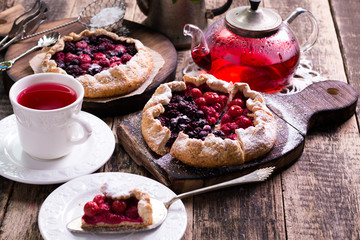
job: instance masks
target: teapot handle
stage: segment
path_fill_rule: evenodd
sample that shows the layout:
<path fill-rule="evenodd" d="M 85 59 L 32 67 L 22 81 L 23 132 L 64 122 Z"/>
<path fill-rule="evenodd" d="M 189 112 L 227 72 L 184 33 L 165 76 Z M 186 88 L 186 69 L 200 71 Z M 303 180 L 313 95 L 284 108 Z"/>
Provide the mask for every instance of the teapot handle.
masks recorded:
<path fill-rule="evenodd" d="M 206 18 L 211 19 L 218 15 L 225 13 L 230 7 L 232 3 L 232 0 L 227 0 L 225 4 L 222 6 L 218 8 L 214 9 L 207 9 L 206 11 L 206 15 L 205 13 Z"/>
<path fill-rule="evenodd" d="M 147 16 L 149 12 L 149 0 L 136 0 L 137 4 L 139 8 L 143 13 L 143 14 Z"/>
<path fill-rule="evenodd" d="M 301 8 L 297 8 L 294 12 L 291 13 L 289 17 L 284 20 L 284 22 L 286 22 L 289 24 L 291 24 L 295 18 L 304 13 L 310 20 L 312 24 L 313 28 L 312 27 L 312 32 L 306 42 L 301 45 L 300 48 L 301 52 L 303 53 L 311 49 L 317 40 L 319 32 L 319 29 L 317 21 L 311 12 L 305 9 Z"/>

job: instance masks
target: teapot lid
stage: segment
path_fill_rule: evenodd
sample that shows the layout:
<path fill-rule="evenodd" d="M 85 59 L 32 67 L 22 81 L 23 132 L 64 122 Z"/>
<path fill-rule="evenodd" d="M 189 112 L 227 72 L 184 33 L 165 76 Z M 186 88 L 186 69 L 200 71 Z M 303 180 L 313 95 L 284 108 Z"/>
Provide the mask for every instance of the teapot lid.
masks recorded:
<path fill-rule="evenodd" d="M 259 7 L 261 0 L 250 0 L 251 6 L 239 7 L 232 9 L 228 11 L 225 18 L 227 27 L 232 31 L 236 33 L 248 34 L 255 33 L 267 33 L 278 29 L 282 22 L 281 16 L 275 12 L 269 9 Z"/>

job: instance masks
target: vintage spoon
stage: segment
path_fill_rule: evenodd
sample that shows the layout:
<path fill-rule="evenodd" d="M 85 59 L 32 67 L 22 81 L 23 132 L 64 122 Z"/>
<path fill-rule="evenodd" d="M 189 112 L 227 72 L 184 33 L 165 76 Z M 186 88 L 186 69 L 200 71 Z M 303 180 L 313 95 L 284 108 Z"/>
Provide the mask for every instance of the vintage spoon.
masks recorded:
<path fill-rule="evenodd" d="M 52 33 L 47 34 L 40 38 L 37 45 L 23 53 L 13 59 L 8 61 L 0 62 L 0 70 L 5 71 L 11 68 L 14 63 L 19 59 L 29 53 L 40 48 L 50 46 L 57 42 L 60 37 L 60 33 L 56 32 L 52 32 Z"/>
<path fill-rule="evenodd" d="M 67 224 L 67 229 L 72 232 L 77 233 L 95 232 L 98 233 L 111 234 L 115 233 L 119 234 L 124 233 L 128 233 L 146 231 L 159 227 L 165 220 L 168 212 L 168 208 L 177 200 L 212 191 L 225 188 L 232 186 L 243 184 L 256 182 L 260 182 L 266 180 L 271 174 L 276 167 L 269 167 L 265 168 L 259 169 L 241 177 L 228 181 L 214 185 L 198 189 L 180 194 L 174 197 L 166 202 L 162 202 L 156 199 L 151 198 L 151 203 L 153 207 L 153 224 L 149 226 L 141 228 L 136 229 L 127 227 L 122 227 L 110 229 L 93 230 L 93 231 L 81 229 L 81 217 L 76 218 Z"/>

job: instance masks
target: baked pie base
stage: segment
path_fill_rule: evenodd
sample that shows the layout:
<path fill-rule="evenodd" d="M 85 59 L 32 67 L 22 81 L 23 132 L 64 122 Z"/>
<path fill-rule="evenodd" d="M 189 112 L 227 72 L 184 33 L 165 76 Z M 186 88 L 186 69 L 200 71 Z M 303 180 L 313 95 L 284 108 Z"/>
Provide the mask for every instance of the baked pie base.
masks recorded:
<path fill-rule="evenodd" d="M 111 67 L 96 74 L 94 76 L 87 74 L 76 77 L 77 80 L 83 85 L 85 92 L 84 96 L 88 98 L 96 98 L 111 97 L 125 94 L 131 92 L 139 87 L 149 76 L 153 67 L 153 57 L 149 50 L 137 39 L 123 37 L 107 31 L 103 29 L 97 29 L 93 31 L 85 30 L 79 34 L 71 33 L 67 36 L 62 37 L 46 54 L 41 64 L 43 72 L 52 72 L 64 74 L 67 74 L 65 70 L 59 67 L 56 62 L 51 57 L 56 53 L 64 50 L 65 41 L 72 41 L 74 42 L 79 41 L 85 37 L 94 36 L 107 36 L 114 40 L 121 41 L 128 43 L 134 43 L 137 53 L 125 64 L 123 64 Z"/>

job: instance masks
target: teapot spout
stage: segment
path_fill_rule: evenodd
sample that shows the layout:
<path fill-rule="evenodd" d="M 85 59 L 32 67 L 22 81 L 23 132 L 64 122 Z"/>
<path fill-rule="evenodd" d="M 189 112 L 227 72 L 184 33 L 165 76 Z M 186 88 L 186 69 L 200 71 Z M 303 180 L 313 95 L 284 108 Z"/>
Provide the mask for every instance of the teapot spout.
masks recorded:
<path fill-rule="evenodd" d="M 185 36 L 189 36 L 192 38 L 191 47 L 191 54 L 194 62 L 200 67 L 207 71 L 210 71 L 211 67 L 211 55 L 204 34 L 201 29 L 194 25 L 190 24 L 186 24 L 183 29 L 183 33 Z"/>

